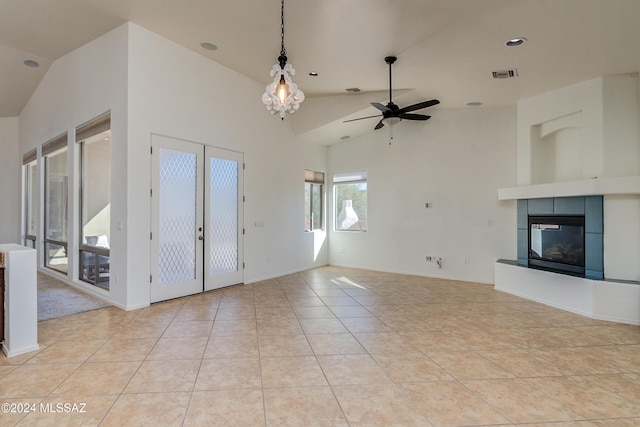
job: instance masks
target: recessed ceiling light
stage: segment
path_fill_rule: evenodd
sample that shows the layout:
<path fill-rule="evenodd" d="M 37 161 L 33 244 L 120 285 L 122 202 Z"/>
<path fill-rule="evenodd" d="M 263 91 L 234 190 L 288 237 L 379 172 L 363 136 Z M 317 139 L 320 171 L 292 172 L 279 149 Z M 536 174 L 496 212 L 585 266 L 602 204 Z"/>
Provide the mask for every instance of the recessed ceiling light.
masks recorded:
<path fill-rule="evenodd" d="M 203 42 L 200 44 L 203 49 L 213 51 L 217 50 L 218 48 L 215 44 L 207 42 Z"/>
<path fill-rule="evenodd" d="M 39 67 L 40 64 L 37 62 L 33 60 L 28 59 L 23 62 L 24 64 L 25 65 L 32 68 L 36 68 Z"/>
<path fill-rule="evenodd" d="M 309 71 L 309 75 L 315 77 L 319 76 L 318 75 L 318 73 L 314 71 L 310 72 Z"/>
<path fill-rule="evenodd" d="M 350 138 L 350 137 L 349 135 L 345 135 L 345 136 L 340 137 L 340 140 L 346 140 Z"/>
<path fill-rule="evenodd" d="M 525 43 L 527 40 L 526 38 L 518 37 L 520 38 L 515 38 L 508 40 L 505 44 L 510 47 L 519 46 Z"/>
<path fill-rule="evenodd" d="M 465 105 L 472 107 L 475 107 L 480 106 L 484 103 L 477 101 L 471 101 L 473 102 L 469 102 Z"/>

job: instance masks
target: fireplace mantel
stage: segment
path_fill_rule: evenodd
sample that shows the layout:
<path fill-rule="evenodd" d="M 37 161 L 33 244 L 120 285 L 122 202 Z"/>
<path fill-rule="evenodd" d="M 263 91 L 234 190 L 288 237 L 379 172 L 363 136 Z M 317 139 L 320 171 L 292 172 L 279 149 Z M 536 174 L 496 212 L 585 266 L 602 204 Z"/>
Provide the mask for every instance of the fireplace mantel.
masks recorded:
<path fill-rule="evenodd" d="M 504 188 L 498 189 L 498 200 L 513 200 L 558 197 L 587 196 L 594 195 L 636 195 L 640 194 L 640 176 L 631 176 L 629 177 L 620 177 L 596 178 L 584 180 L 565 182 L 561 182 Z"/>

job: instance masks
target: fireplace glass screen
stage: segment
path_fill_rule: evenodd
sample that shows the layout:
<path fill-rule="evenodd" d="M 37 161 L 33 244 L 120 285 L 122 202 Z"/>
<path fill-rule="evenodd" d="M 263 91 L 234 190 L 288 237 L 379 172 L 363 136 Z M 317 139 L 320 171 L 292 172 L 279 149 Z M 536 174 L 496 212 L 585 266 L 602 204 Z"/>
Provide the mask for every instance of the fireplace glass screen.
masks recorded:
<path fill-rule="evenodd" d="M 532 267 L 584 276 L 585 268 L 585 251 L 584 216 L 529 216 L 529 265 Z"/>

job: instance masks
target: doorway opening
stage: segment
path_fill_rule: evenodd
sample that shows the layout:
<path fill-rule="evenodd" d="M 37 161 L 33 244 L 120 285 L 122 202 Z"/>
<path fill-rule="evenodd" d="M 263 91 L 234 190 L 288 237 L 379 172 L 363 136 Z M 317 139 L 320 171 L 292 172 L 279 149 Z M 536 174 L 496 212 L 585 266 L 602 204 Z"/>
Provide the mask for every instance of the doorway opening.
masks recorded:
<path fill-rule="evenodd" d="M 243 153 L 222 149 L 201 144 L 157 135 L 152 136 L 151 223 L 151 302 L 156 302 L 241 283 L 243 278 Z"/>

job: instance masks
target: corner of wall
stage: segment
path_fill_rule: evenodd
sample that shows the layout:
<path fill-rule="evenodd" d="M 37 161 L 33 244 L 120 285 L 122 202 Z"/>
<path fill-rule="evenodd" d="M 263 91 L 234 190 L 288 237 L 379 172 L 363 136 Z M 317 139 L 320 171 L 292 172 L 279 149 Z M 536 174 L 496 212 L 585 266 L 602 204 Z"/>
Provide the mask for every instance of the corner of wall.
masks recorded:
<path fill-rule="evenodd" d="M 19 133 L 19 117 L 10 117 L 6 118 L 0 118 L 0 145 L 4 153 L 0 158 L 0 198 L 3 206 L 0 210 L 0 243 L 19 243 L 21 239 L 20 224 L 20 212 L 22 188 L 20 148 Z"/>

